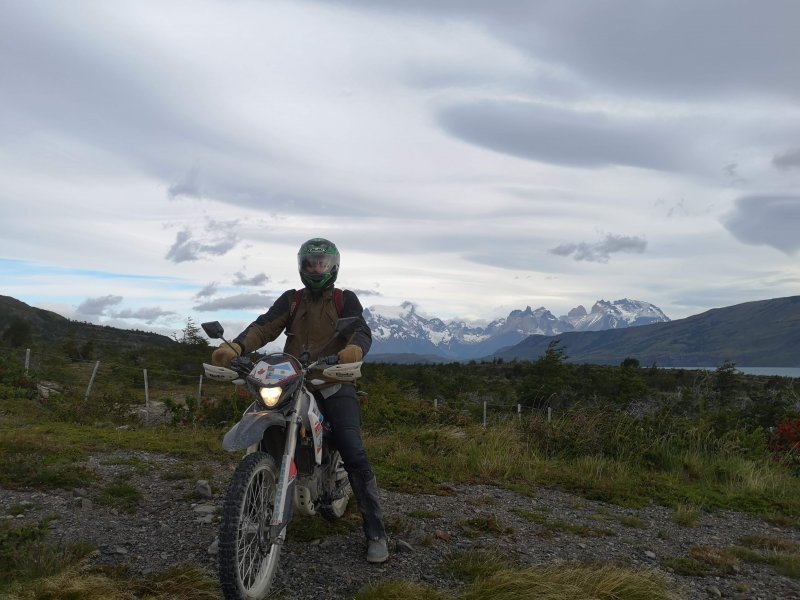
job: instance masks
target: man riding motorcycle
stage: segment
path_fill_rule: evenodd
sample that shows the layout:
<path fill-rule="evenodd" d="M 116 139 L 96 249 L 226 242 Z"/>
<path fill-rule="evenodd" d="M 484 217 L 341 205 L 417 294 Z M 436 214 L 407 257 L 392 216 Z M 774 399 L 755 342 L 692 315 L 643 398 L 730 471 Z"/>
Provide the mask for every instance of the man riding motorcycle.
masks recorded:
<path fill-rule="evenodd" d="M 231 345 L 221 345 L 212 354 L 212 364 L 228 367 L 235 356 L 256 350 L 275 339 L 285 330 L 287 338 L 283 351 L 296 357 L 307 352 L 312 360 L 337 353 L 340 363 L 360 362 L 371 346 L 371 332 L 363 317 L 361 303 L 352 291 L 334 289 L 334 283 L 339 272 L 340 254 L 335 245 L 324 238 L 315 238 L 303 243 L 297 255 L 299 274 L 304 287 L 301 291 L 287 289 L 266 312 L 260 316 L 235 338 Z M 376 479 L 363 446 L 360 434 L 360 409 L 355 387 L 350 384 L 338 383 L 319 387 L 314 393 L 326 420 L 330 422 L 333 444 L 339 450 L 363 519 L 363 527 L 367 542 L 367 561 L 380 564 L 388 559 L 388 546 Z M 360 321 L 346 341 L 334 337 L 336 320 L 340 317 L 359 317 Z"/>

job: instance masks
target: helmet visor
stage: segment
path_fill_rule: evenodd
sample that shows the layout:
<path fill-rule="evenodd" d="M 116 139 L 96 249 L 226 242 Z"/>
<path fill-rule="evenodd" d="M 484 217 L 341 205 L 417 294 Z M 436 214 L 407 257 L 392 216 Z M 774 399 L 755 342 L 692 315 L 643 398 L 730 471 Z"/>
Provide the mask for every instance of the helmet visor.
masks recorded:
<path fill-rule="evenodd" d="M 300 266 L 300 270 L 305 273 L 314 274 L 323 274 L 330 273 L 336 264 L 337 262 L 333 256 L 327 255 L 312 255 L 302 257 Z"/>

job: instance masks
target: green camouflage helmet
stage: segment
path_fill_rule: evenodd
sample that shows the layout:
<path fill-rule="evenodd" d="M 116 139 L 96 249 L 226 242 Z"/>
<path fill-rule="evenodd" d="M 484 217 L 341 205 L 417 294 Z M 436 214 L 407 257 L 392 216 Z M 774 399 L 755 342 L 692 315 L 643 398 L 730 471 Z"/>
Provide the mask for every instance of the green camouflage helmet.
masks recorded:
<path fill-rule="evenodd" d="M 340 259 L 339 252 L 334 243 L 322 238 L 313 238 L 302 244 L 298 253 L 298 267 L 301 279 L 305 286 L 316 291 L 322 290 L 332 285 L 335 281 L 338 274 Z"/>

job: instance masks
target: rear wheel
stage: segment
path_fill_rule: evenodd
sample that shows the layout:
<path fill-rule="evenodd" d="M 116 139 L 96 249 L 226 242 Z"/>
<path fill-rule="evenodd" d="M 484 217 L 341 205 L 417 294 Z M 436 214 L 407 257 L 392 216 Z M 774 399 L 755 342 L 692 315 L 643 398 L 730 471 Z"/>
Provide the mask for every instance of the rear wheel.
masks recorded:
<path fill-rule="evenodd" d="M 220 530 L 219 555 L 219 576 L 223 594 L 227 600 L 259 600 L 265 597 L 269 590 L 278 565 L 281 545 L 269 542 L 270 522 L 273 512 L 278 473 L 274 458 L 263 452 L 255 452 L 245 457 L 235 471 L 227 492 L 224 505 Z M 285 528 L 280 536 L 285 538 Z"/>
<path fill-rule="evenodd" d="M 342 458 L 337 450 L 332 450 L 330 456 L 330 468 L 326 484 L 327 494 L 325 499 L 328 503 L 321 505 L 319 509 L 320 514 L 328 521 L 336 521 L 345 514 L 350 497 L 352 493 Z"/>

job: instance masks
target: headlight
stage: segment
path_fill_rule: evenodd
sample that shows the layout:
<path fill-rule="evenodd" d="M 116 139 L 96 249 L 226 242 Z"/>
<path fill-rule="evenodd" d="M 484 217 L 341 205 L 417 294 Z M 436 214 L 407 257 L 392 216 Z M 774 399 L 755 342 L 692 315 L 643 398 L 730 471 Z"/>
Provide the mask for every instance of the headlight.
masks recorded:
<path fill-rule="evenodd" d="M 281 387 L 262 387 L 259 391 L 262 400 L 267 408 L 271 408 L 277 405 L 283 391 Z"/>

